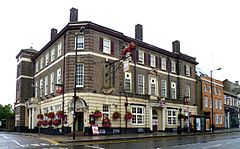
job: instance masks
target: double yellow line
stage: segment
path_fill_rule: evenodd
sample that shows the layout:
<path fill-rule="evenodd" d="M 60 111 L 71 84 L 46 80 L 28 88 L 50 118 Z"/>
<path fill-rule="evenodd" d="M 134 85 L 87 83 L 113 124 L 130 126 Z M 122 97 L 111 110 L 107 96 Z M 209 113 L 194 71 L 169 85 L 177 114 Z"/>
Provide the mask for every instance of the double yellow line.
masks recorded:
<path fill-rule="evenodd" d="M 60 144 L 56 141 L 46 138 L 40 138 L 40 139 L 48 141 L 52 144 L 55 145 L 56 145 Z"/>

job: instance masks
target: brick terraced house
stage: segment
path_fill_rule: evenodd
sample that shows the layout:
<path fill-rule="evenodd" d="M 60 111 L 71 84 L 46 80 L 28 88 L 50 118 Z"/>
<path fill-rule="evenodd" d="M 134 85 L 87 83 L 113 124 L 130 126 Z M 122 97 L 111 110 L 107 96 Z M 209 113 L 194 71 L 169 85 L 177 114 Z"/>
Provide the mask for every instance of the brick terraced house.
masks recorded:
<path fill-rule="evenodd" d="M 75 108 L 75 117 L 76 121 L 75 126 L 76 131 L 88 133 L 91 124 L 98 125 L 100 134 L 134 133 L 156 131 L 171 131 L 175 129 L 179 126 L 178 116 L 180 109 L 188 109 L 188 113 L 192 115 L 197 115 L 196 96 L 196 81 L 195 66 L 198 64 L 195 58 L 180 52 L 180 41 L 173 41 L 173 51 L 170 52 L 147 43 L 143 42 L 142 25 L 139 24 L 135 26 L 135 39 L 127 36 L 122 33 L 88 21 L 78 22 L 78 10 L 73 7 L 70 11 L 70 21 L 58 34 L 56 29 L 51 29 L 51 39 L 39 52 L 31 49 L 22 50 L 17 56 L 18 62 L 17 93 L 15 106 L 16 112 L 16 129 L 20 131 L 31 130 L 36 130 L 37 126 L 41 127 L 41 132 L 61 132 L 61 128 L 63 124 L 65 133 L 73 131 L 73 114 L 74 103 L 73 97 L 77 97 Z M 135 48 L 129 49 L 125 47 L 136 44 Z M 49 126 L 53 126 L 56 129 L 49 131 Z M 124 54 L 123 49 L 130 50 L 125 53 Z"/>

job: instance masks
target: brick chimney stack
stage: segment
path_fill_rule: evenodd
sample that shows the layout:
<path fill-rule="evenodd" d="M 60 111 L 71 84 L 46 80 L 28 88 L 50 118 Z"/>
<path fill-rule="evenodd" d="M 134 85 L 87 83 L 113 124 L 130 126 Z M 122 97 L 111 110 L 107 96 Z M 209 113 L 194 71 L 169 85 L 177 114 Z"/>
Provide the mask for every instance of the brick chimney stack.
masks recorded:
<path fill-rule="evenodd" d="M 51 40 L 54 39 L 57 34 L 57 29 L 53 28 L 51 30 Z"/>
<path fill-rule="evenodd" d="M 141 24 L 137 24 L 135 27 L 135 39 L 142 41 L 143 41 L 143 28 Z"/>
<path fill-rule="evenodd" d="M 70 22 L 77 22 L 78 20 L 78 9 L 74 8 L 71 8 L 70 11 Z"/>
<path fill-rule="evenodd" d="M 174 53 L 178 53 L 179 55 L 180 51 L 180 41 L 176 40 L 177 41 L 173 41 L 172 44 L 172 48 Z"/>

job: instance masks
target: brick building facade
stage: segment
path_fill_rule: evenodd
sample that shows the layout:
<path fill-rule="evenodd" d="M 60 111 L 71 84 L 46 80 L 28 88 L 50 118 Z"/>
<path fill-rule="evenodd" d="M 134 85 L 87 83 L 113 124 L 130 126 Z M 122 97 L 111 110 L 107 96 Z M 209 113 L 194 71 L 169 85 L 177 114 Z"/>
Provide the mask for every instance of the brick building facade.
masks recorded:
<path fill-rule="evenodd" d="M 175 129 L 179 125 L 178 118 L 179 109 L 184 109 L 188 108 L 187 114 L 197 115 L 196 96 L 196 81 L 195 66 L 198 64 L 195 58 L 181 53 L 179 41 L 173 41 L 173 51 L 171 52 L 165 50 L 143 42 L 142 26 L 139 24 L 135 26 L 135 39 L 127 36 L 122 33 L 88 21 L 80 22 L 77 19 L 77 9 L 72 8 L 70 12 L 70 21 L 58 34 L 56 29 L 51 29 L 51 40 L 38 52 L 32 51 L 28 60 L 31 73 L 28 76 L 30 82 L 23 81 L 27 86 L 21 90 L 17 90 L 17 102 L 22 100 L 21 105 L 16 103 L 16 107 L 22 107 L 22 111 L 17 111 L 16 121 L 21 120 L 21 123 L 16 123 L 16 127 L 24 127 L 30 129 L 34 129 L 38 123 L 37 115 L 52 112 L 64 111 L 64 127 L 73 130 L 73 103 L 74 89 L 76 84 L 76 95 L 78 98 L 76 102 L 76 131 L 88 132 L 90 126 L 89 122 L 92 114 L 98 109 L 104 116 L 100 118 L 96 118 L 95 122 L 99 127 L 101 133 L 121 133 L 126 131 L 130 133 L 157 131 L 165 131 Z M 137 47 L 128 55 L 122 55 L 122 50 L 132 41 Z M 103 123 L 103 118 L 109 118 L 111 125 L 108 129 Z M 131 112 L 132 118 L 126 122 L 124 117 L 127 112 Z M 122 115 L 117 119 L 113 119 L 113 112 L 118 112 Z M 56 85 L 61 86 L 62 92 L 56 94 Z M 30 93 L 25 96 L 18 96 L 19 94 L 23 94 L 25 91 Z M 123 64 L 128 64 L 128 69 L 123 68 Z M 44 116 L 43 120 L 49 120 L 48 116 Z M 55 127 L 60 129 L 61 125 Z M 22 52 L 17 57 L 18 59 Z"/>

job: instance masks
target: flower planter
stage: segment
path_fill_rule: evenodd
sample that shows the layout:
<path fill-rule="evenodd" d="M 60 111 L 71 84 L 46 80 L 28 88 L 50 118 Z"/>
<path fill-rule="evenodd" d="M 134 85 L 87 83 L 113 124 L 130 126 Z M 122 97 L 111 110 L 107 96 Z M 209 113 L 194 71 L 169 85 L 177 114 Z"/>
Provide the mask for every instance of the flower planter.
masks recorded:
<path fill-rule="evenodd" d="M 64 118 L 64 114 L 63 111 L 58 111 L 56 114 L 58 118 L 63 119 Z"/>
<path fill-rule="evenodd" d="M 114 112 L 112 117 L 113 117 L 114 120 L 116 120 L 120 118 L 121 116 L 122 115 L 118 112 Z"/>
<path fill-rule="evenodd" d="M 97 118 L 101 118 L 102 117 L 102 113 L 98 110 L 97 109 L 94 113 L 94 117 Z"/>
<path fill-rule="evenodd" d="M 48 114 L 48 118 L 53 119 L 55 118 L 55 116 L 54 112 L 49 112 Z"/>
<path fill-rule="evenodd" d="M 37 117 L 37 119 L 43 119 L 43 114 L 38 114 Z"/>
<path fill-rule="evenodd" d="M 131 112 L 128 112 L 126 113 L 124 119 L 125 117 L 125 121 L 127 121 L 133 118 L 133 116 Z"/>

